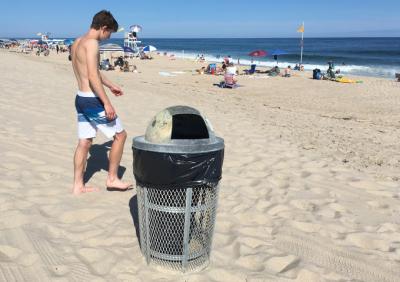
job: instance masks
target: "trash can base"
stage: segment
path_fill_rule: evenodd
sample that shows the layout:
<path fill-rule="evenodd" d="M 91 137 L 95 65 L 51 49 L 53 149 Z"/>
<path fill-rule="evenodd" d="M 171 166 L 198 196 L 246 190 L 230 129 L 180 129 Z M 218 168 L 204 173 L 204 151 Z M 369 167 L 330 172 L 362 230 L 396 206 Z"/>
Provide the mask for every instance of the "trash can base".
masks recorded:
<path fill-rule="evenodd" d="M 154 263 L 163 267 L 184 272 L 202 269 L 208 265 L 211 248 L 212 238 L 215 220 L 216 210 L 218 195 L 218 183 L 208 183 L 210 184 L 200 185 L 183 189 L 158 189 L 137 185 L 140 238 L 141 250 L 146 259 L 148 264 Z"/>

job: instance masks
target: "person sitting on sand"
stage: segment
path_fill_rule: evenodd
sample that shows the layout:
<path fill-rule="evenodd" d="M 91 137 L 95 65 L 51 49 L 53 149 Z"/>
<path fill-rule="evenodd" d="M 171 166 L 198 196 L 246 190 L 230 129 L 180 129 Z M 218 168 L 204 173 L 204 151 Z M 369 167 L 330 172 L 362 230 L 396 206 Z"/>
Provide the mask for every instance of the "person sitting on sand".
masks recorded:
<path fill-rule="evenodd" d="M 202 68 L 196 70 L 197 73 L 200 74 L 204 74 L 206 71 L 206 67 L 202 66 L 204 67 L 200 67 Z"/>
<path fill-rule="evenodd" d="M 140 59 L 143 59 L 141 60 L 146 59 L 153 59 L 149 53 L 142 52 L 140 55 Z"/>
<path fill-rule="evenodd" d="M 293 69 L 293 70 L 300 71 L 300 67 L 299 64 L 296 64 L 294 68 Z"/>
<path fill-rule="evenodd" d="M 283 77 L 291 77 L 291 66 L 290 65 L 286 68 L 285 68 L 284 72 Z"/>
<path fill-rule="evenodd" d="M 272 70 L 267 71 L 268 75 L 271 76 L 276 76 L 280 74 L 280 68 L 277 66 L 274 67 L 270 69 Z"/>
<path fill-rule="evenodd" d="M 121 71 L 126 72 L 130 72 L 129 62 L 126 60 L 123 62 L 123 66 L 120 67 Z"/>

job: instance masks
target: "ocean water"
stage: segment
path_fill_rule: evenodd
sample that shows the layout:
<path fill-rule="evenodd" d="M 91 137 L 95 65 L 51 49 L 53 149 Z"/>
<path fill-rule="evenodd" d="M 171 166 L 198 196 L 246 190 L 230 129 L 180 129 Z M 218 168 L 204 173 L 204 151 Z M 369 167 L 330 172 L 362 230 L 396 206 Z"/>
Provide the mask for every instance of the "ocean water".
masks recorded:
<path fill-rule="evenodd" d="M 306 70 L 311 70 L 315 68 L 326 70 L 328 61 L 334 61 L 336 69 L 340 69 L 342 73 L 349 74 L 394 78 L 395 73 L 400 71 L 400 38 L 304 38 L 304 44 L 303 63 Z M 168 39 L 146 38 L 141 40 L 143 46 L 148 45 L 155 45 L 160 52 L 173 52 L 177 57 L 194 58 L 199 54 L 204 54 L 207 60 L 220 62 L 224 56 L 230 55 L 236 62 L 239 59 L 240 64 L 249 65 L 252 58 L 247 55 L 252 51 L 261 49 L 270 52 L 276 49 L 284 50 L 289 53 L 278 57 L 280 66 L 294 65 L 300 61 L 300 38 L 256 38 L 246 39 L 242 38 L 238 39 Z M 274 66 L 276 63 L 271 55 L 261 58 L 255 58 L 255 62 L 259 65 L 268 66 Z M 123 39 L 110 39 L 111 42 L 123 45 Z"/>

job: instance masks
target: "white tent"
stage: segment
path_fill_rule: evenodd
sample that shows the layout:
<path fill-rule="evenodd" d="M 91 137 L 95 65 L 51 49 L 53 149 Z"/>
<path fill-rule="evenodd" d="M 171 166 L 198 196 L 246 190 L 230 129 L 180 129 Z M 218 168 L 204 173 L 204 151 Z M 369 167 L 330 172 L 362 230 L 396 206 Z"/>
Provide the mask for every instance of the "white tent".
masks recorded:
<path fill-rule="evenodd" d="M 119 46 L 121 45 L 109 43 L 108 44 L 104 44 L 99 47 L 99 51 L 102 52 L 114 52 L 119 51 L 123 52 L 124 51 L 123 47 Z"/>

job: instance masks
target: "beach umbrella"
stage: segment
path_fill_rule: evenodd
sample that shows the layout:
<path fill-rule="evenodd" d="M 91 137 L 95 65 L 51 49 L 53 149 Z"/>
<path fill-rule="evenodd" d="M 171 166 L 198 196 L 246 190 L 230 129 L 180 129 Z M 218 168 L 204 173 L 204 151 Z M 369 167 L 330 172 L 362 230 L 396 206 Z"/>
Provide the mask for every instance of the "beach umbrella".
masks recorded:
<path fill-rule="evenodd" d="M 143 28 L 139 25 L 134 25 L 130 26 L 130 31 L 133 32 L 140 32 L 142 29 Z"/>
<path fill-rule="evenodd" d="M 107 51 L 110 52 L 117 51 L 121 51 L 123 52 L 124 50 L 120 45 L 116 44 L 108 43 L 110 44 L 104 44 L 99 47 L 99 50 L 103 52 Z"/>
<path fill-rule="evenodd" d="M 251 52 L 247 55 L 251 57 L 256 57 L 260 58 L 261 57 L 265 57 L 267 55 L 267 51 L 263 50 L 256 50 Z M 252 62 L 253 64 L 253 59 Z"/>
<path fill-rule="evenodd" d="M 68 46 L 73 44 L 74 40 L 70 39 L 66 39 L 65 41 L 64 39 L 64 45 Z"/>
<path fill-rule="evenodd" d="M 144 47 L 143 50 L 145 52 L 152 52 L 157 50 L 158 49 L 154 46 L 152 45 L 148 45 Z"/>
<path fill-rule="evenodd" d="M 285 55 L 289 53 L 285 51 L 280 49 L 277 49 L 275 50 L 270 53 L 274 58 L 277 62 L 277 66 L 278 64 L 278 56 L 283 55 Z"/>
<path fill-rule="evenodd" d="M 256 50 L 251 52 L 247 55 L 249 56 L 252 57 L 265 57 L 267 54 L 268 53 L 264 50 Z"/>

